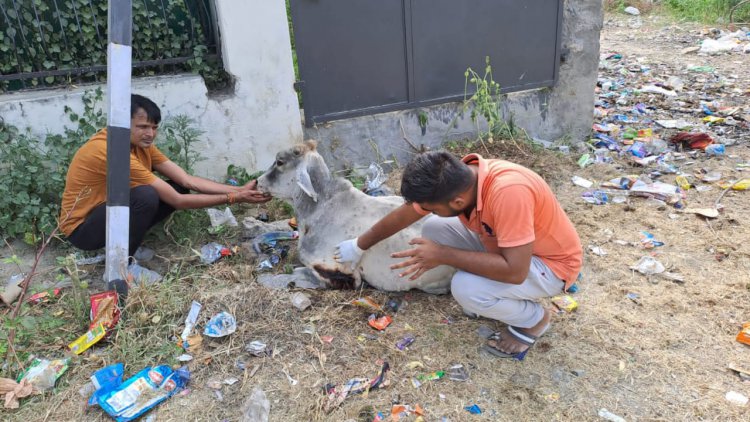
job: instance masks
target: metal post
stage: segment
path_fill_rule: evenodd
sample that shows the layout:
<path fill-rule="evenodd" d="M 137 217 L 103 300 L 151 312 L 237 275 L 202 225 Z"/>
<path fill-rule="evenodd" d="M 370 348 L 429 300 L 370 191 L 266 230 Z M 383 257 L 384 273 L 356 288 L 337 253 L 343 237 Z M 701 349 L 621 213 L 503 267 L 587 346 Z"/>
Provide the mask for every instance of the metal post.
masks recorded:
<path fill-rule="evenodd" d="M 108 122 L 107 129 L 107 195 L 106 230 L 106 261 L 105 274 L 110 288 L 115 289 L 123 301 L 127 295 L 128 286 L 126 282 L 129 244 L 129 235 L 130 123 L 131 119 L 130 115 L 132 34 L 132 0 L 109 0 L 108 20 L 107 79 Z"/>

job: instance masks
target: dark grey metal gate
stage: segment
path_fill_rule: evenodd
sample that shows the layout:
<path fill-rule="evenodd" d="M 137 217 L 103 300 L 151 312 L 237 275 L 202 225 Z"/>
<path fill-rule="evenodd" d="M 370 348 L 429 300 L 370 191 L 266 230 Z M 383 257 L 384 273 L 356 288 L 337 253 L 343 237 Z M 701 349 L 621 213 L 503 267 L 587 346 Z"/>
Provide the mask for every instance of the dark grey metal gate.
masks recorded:
<path fill-rule="evenodd" d="M 464 97 L 464 72 L 468 66 L 482 75 L 486 56 L 490 56 L 494 79 L 501 85 L 503 93 L 555 85 L 559 63 L 560 37 L 563 1 L 557 0 L 291 0 L 291 10 L 301 83 L 306 126 L 337 119 L 458 100 Z"/>

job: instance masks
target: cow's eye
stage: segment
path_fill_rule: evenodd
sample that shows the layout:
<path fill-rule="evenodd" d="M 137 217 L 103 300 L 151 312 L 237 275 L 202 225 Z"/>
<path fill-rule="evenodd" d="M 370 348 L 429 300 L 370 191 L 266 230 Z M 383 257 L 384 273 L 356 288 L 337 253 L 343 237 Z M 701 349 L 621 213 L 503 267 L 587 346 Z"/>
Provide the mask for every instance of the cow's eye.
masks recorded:
<path fill-rule="evenodd" d="M 276 160 L 276 161 L 275 165 L 279 167 L 284 165 L 284 161 L 280 160 Z"/>

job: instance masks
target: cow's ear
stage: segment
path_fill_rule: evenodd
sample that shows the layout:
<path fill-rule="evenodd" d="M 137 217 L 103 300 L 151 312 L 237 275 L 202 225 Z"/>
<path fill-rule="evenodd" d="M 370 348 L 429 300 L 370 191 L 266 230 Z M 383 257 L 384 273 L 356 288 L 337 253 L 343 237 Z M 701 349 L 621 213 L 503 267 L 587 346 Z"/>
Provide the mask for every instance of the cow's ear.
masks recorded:
<path fill-rule="evenodd" d="M 308 170 L 308 166 L 309 160 L 304 159 L 302 163 L 298 166 L 296 171 L 297 181 L 298 186 L 309 196 L 313 199 L 314 202 L 317 202 L 317 194 L 312 184 L 310 176 Z"/>

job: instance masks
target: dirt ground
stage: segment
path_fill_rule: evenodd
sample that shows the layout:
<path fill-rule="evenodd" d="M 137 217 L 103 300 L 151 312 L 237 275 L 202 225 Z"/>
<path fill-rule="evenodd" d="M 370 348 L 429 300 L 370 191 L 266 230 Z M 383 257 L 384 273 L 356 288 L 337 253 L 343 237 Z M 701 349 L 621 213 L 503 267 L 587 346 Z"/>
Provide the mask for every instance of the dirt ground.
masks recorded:
<path fill-rule="evenodd" d="M 500 329 L 493 321 L 467 318 L 451 297 L 413 293 L 391 295 L 375 291 L 308 291 L 314 305 L 302 313 L 291 306 L 288 291 L 269 290 L 254 282 L 253 266 L 237 257 L 194 272 L 190 263 L 157 248 L 162 262 L 171 264 L 165 283 L 133 291 L 126 311 L 128 316 L 110 343 L 74 360 L 53 393 L 24 400 L 19 411 L 0 410 L 2 420 L 47 421 L 110 420 L 97 408 L 87 410 L 78 391 L 97 368 L 124 360 L 126 377 L 151 364 L 174 364 L 181 351 L 173 345 L 172 335 L 180 332 L 192 299 L 204 304 L 198 327 L 217 311 L 228 310 L 238 321 L 237 332 L 220 341 L 204 340 L 203 352 L 188 364 L 192 378 L 188 389 L 152 411 L 153 421 L 239 421 L 245 400 L 256 387 L 262 388 L 270 401 L 270 421 L 365 421 L 374 410 L 389 416 L 393 403 L 422 407 L 425 421 L 597 420 L 601 408 L 632 421 L 747 420 L 747 409 L 728 402 L 724 395 L 732 390 L 750 397 L 750 384 L 726 367 L 732 363 L 750 370 L 750 348 L 734 341 L 742 323 L 750 320 L 749 191 L 724 191 L 717 183 L 694 182 L 696 188 L 687 190 L 685 202 L 689 208 L 712 207 L 722 193 L 720 217 L 708 220 L 654 200 L 632 197 L 620 204 L 590 205 L 580 198 L 585 189 L 569 182 L 574 174 L 599 183 L 623 175 L 649 175 L 657 166 L 639 167 L 626 157 L 580 169 L 575 162 L 580 154 L 563 155 L 497 141 L 488 147 L 490 155 L 512 159 L 534 168 L 549 181 L 579 232 L 586 253 L 576 312 L 555 314 L 552 327 L 522 362 L 494 358 L 479 350 L 485 341 L 476 334 L 480 325 Z M 648 66 L 649 73 L 616 70 L 617 62 L 602 70 L 604 80 L 618 73 L 632 89 L 642 85 L 641 81 L 665 81 L 673 74 L 683 79 L 687 88 L 673 103 L 653 94 L 631 94 L 628 107 L 641 102 L 658 108 L 657 114 L 698 123 L 703 116 L 696 100 L 720 100 L 722 104 L 741 106 L 747 116 L 750 90 L 749 56 L 738 53 L 709 57 L 679 51 L 697 44 L 705 27 L 645 17 L 640 28 L 634 18 L 608 16 L 603 27 L 601 52 L 621 53 L 624 67 Z M 673 163 L 688 176 L 719 170 L 723 182 L 748 178 L 750 158 L 748 127 L 739 125 L 709 128 L 717 138 L 735 140 L 722 158 L 707 158 L 702 152 Z M 384 360 L 390 364 L 389 387 L 350 397 L 328 415 L 322 411 L 324 385 L 359 377 L 375 377 Z M 368 295 L 381 304 L 394 297 L 403 301 L 391 327 L 380 333 L 367 326 L 369 311 L 350 305 L 351 300 Z M 679 283 L 659 276 L 644 276 L 628 268 L 644 256 L 652 256 L 685 280 Z M 412 381 L 416 376 L 447 369 L 459 362 L 470 372 L 468 381 L 426 380 L 416 389 Z M 254 357 L 245 351 L 245 343 L 260 339 L 274 349 L 270 357 Z M 648 231 L 665 245 L 644 250 L 640 232 Z M 61 342 L 37 353 L 57 354 L 75 332 L 60 333 Z M 395 344 L 407 334 L 417 338 L 404 352 Z M 237 377 L 238 381 L 215 392 L 210 383 Z M 687 71 L 690 66 L 713 66 L 716 73 L 704 74 Z M 483 413 L 472 416 L 464 407 L 476 404 Z M 588 246 L 597 246 L 607 252 L 603 257 L 592 253 Z M 664 174 L 658 179 L 673 184 L 675 174 Z M 400 419 L 414 422 L 416 414 Z"/>

